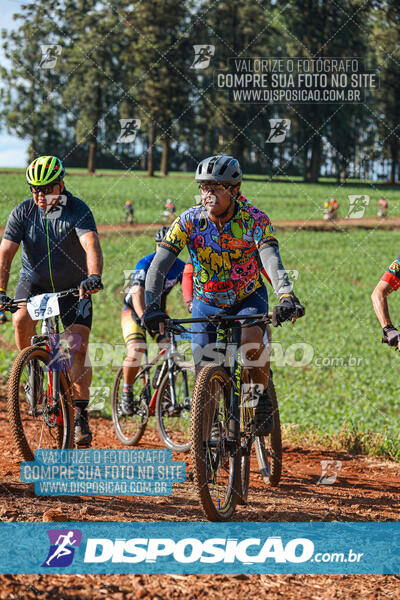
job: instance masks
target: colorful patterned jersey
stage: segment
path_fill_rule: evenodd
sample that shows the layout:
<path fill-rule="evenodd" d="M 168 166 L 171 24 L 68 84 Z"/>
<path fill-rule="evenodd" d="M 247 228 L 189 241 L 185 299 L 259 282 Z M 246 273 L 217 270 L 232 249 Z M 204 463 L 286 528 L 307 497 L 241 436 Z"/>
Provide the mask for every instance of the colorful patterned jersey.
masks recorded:
<path fill-rule="evenodd" d="M 185 211 L 174 221 L 161 246 L 178 255 L 187 243 L 193 264 L 193 283 L 194 297 L 208 304 L 219 307 L 231 306 L 241 301 L 262 285 L 259 263 L 257 259 L 259 250 L 265 245 L 278 243 L 268 216 L 253 206 L 243 195 L 236 200 L 235 211 L 231 220 L 225 224 L 224 229 L 221 234 L 215 223 L 210 220 L 204 207 L 195 206 Z"/>
<path fill-rule="evenodd" d="M 381 278 L 381 280 L 388 282 L 396 291 L 400 286 L 400 254 L 391 264 L 385 272 Z"/>

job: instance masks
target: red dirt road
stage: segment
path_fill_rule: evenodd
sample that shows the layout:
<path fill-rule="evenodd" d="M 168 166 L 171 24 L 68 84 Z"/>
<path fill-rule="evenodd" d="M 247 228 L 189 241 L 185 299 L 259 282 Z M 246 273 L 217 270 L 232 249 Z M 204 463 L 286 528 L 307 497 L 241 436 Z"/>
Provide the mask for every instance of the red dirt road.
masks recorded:
<path fill-rule="evenodd" d="M 335 221 L 325 221 L 321 219 L 309 220 L 282 220 L 273 222 L 274 228 L 278 230 L 287 230 L 291 231 L 296 230 L 319 231 L 340 231 L 354 229 L 361 229 L 370 230 L 374 229 L 389 230 L 395 230 L 400 229 L 400 217 L 390 217 L 383 219 L 374 218 L 352 219 L 338 219 Z M 108 235 L 117 234 L 120 232 L 126 234 L 139 235 L 144 232 L 154 232 L 163 225 L 159 223 L 148 224 L 150 223 L 139 223 L 134 225 L 120 224 L 102 224 L 98 225 L 98 230 L 101 235 Z M 0 237 L 4 232 L 4 227 L 0 227 Z"/>
<path fill-rule="evenodd" d="M 354 229 L 364 229 L 369 230 L 373 229 L 394 230 L 400 229 L 400 217 L 390 217 L 383 219 L 373 218 L 351 219 L 338 219 L 335 221 L 325 221 L 321 219 L 311 220 L 282 220 L 273 222 L 274 228 L 280 230 L 298 230 L 300 229 L 310 231 L 340 231 Z M 100 234 L 116 233 L 121 230 L 125 233 L 130 232 L 137 235 L 143 231 L 156 231 L 162 224 L 137 224 L 133 226 L 123 224 L 117 225 L 101 224 L 98 228 Z"/>
<path fill-rule="evenodd" d="M 398 521 L 400 505 L 400 465 L 377 459 L 318 449 L 285 446 L 283 476 L 280 486 L 274 489 L 265 487 L 257 471 L 256 461 L 252 465 L 249 506 L 237 508 L 235 521 Z M 211 598 L 259 598 L 261 593 L 272 599 L 317 598 L 398 598 L 400 577 L 394 576 L 214 576 L 149 576 L 145 575 L 109 576 L 32 576 L 0 576 L 0 598 L 24 599 L 28 598 L 53 599 L 112 598 L 124 600 L 140 598 L 180 598 L 184 599 Z M 165 498 L 157 497 L 37 498 L 19 479 L 19 457 L 15 455 L 7 417 L 5 400 L 0 398 L 0 520 L 4 522 L 21 521 L 41 522 L 76 521 L 205 521 L 192 483 L 175 484 L 173 495 Z M 114 434 L 110 420 L 92 419 L 96 447 L 121 448 Z M 320 461 L 326 459 L 342 460 L 342 467 L 334 484 L 321 486 L 317 483 L 321 474 Z M 162 447 L 154 430 L 149 429 L 142 440 L 141 447 Z M 190 461 L 188 455 L 175 454 L 174 459 Z"/>

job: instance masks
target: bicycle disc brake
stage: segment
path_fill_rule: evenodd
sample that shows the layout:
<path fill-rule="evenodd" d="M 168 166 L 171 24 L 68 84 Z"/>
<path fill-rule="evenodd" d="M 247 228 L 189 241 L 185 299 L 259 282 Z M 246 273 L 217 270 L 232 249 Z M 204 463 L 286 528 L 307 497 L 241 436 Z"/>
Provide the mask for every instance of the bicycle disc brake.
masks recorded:
<path fill-rule="evenodd" d="M 54 428 L 57 424 L 57 417 L 59 413 L 59 406 L 53 405 L 52 407 L 48 402 L 48 400 L 46 396 L 43 406 L 43 418 L 46 424 L 50 428 Z"/>
<path fill-rule="evenodd" d="M 140 404 L 137 413 L 141 418 L 143 424 L 147 423 L 148 419 L 150 415 L 149 407 L 145 399 L 142 397 L 140 400 Z"/>

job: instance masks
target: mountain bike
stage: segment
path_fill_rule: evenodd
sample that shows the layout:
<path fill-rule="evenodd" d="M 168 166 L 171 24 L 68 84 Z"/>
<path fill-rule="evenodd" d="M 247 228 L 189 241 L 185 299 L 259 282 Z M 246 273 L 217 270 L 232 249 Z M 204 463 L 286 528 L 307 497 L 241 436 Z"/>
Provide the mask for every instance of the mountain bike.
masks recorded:
<path fill-rule="evenodd" d="M 192 393 L 194 385 L 194 365 L 186 361 L 178 351 L 177 340 L 190 339 L 190 331 L 183 336 L 176 336 L 171 332 L 168 348 L 164 348 L 149 362 L 146 347 L 144 359 L 144 365 L 138 373 L 133 384 L 133 400 L 132 415 L 125 415 L 121 405 L 121 395 L 123 388 L 123 366 L 118 371 L 113 385 L 112 406 L 112 417 L 115 431 L 117 436 L 122 443 L 129 446 L 137 445 L 143 436 L 150 416 L 155 416 L 157 428 L 160 437 L 167 448 L 177 451 L 188 451 L 190 447 L 190 416 Z M 151 377 L 151 370 L 157 365 L 154 373 Z"/>
<path fill-rule="evenodd" d="M 216 365 L 204 366 L 198 374 L 193 392 L 191 424 L 191 456 L 194 482 L 198 492 L 203 510 L 209 520 L 227 520 L 232 517 L 237 504 L 246 504 L 249 485 L 251 447 L 254 443 L 259 470 L 265 484 L 273 486 L 278 485 L 281 475 L 282 451 L 279 412 L 272 376 L 269 378 L 268 391 L 273 406 L 274 422 L 273 429 L 270 435 L 263 437 L 256 436 L 254 417 L 254 409 L 258 401 L 259 391 L 249 380 L 247 369 L 242 366 L 240 361 L 241 331 L 242 327 L 249 327 L 259 323 L 270 323 L 269 316 L 262 314 L 243 316 L 218 315 L 211 317 L 195 319 L 167 320 L 165 326 L 167 331 L 181 332 L 185 330 L 182 325 L 195 322 L 213 321 L 217 327 L 217 342 L 216 349 L 219 357 Z"/>
<path fill-rule="evenodd" d="M 76 288 L 63 291 L 38 295 L 24 299 L 14 300 L 4 307 L 5 311 L 15 307 L 20 308 L 25 304 L 31 318 L 35 321 L 42 320 L 41 334 L 32 337 L 30 346 L 20 351 L 13 363 L 8 382 L 8 416 L 15 443 L 24 460 L 33 462 L 35 451 L 40 448 L 51 449 L 74 448 L 74 416 L 72 388 L 70 374 L 70 361 L 68 353 L 61 345 L 59 326 L 60 314 L 58 299 L 71 295 L 78 295 L 80 291 Z"/>

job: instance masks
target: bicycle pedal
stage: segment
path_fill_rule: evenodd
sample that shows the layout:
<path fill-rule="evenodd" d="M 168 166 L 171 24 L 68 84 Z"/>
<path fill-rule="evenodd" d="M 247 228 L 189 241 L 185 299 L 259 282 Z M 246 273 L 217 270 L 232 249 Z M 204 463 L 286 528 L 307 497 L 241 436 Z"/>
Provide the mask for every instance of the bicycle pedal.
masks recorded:
<path fill-rule="evenodd" d="M 90 441 L 89 443 L 85 444 L 75 444 L 77 450 L 78 449 L 86 449 L 91 448 L 92 445 Z"/>

